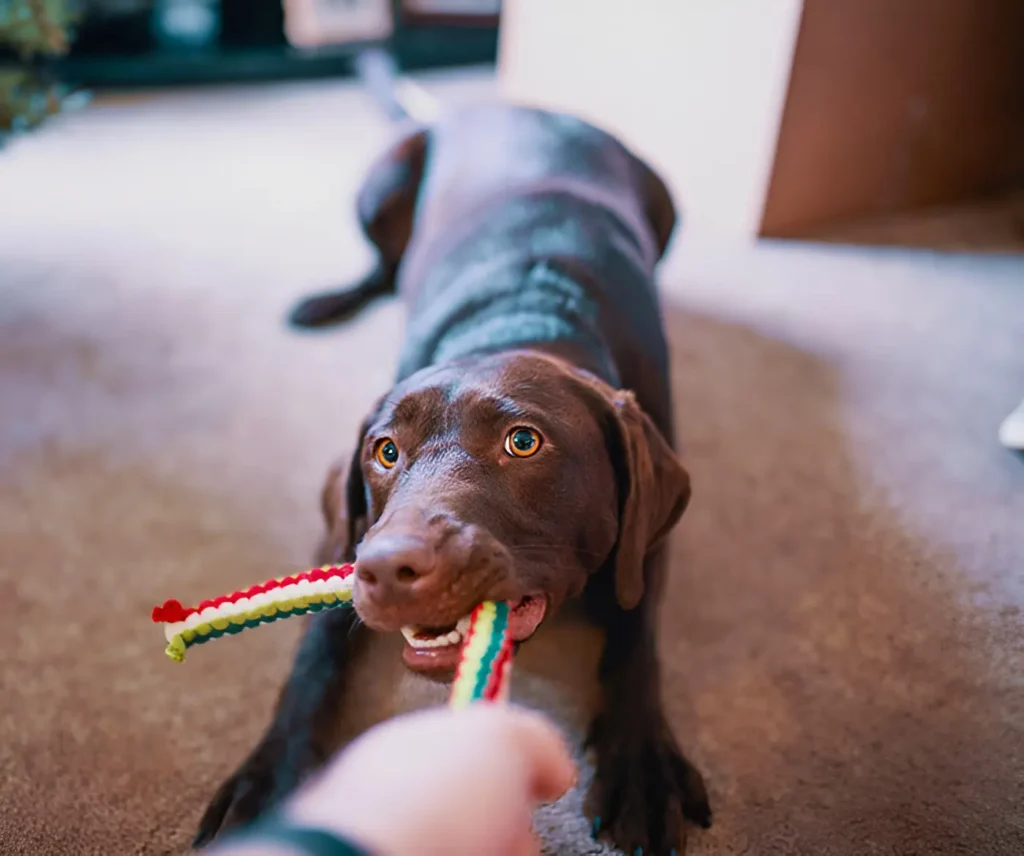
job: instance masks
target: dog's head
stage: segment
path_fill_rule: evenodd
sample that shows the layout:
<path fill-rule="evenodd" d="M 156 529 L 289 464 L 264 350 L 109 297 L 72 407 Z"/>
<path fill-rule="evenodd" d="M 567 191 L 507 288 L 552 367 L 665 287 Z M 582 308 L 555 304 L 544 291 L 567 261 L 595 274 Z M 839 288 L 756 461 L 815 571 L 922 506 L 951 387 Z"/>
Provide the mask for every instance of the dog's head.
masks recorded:
<path fill-rule="evenodd" d="M 615 577 L 615 590 L 622 608 L 634 608 L 644 592 L 643 558 L 681 517 L 690 495 L 689 477 L 666 441 L 632 397 L 555 358 L 520 351 L 423 370 L 393 388 L 363 423 L 358 447 L 350 462 L 333 466 L 322 492 L 328 534 L 321 549 L 322 562 L 356 559 L 355 607 L 366 624 L 380 631 L 401 631 L 406 635 L 405 662 L 418 671 L 449 671 L 457 662 L 467 615 L 481 600 L 504 600 L 512 604 L 511 634 L 523 641 L 567 598 L 580 593 L 589 576 L 607 565 Z"/>

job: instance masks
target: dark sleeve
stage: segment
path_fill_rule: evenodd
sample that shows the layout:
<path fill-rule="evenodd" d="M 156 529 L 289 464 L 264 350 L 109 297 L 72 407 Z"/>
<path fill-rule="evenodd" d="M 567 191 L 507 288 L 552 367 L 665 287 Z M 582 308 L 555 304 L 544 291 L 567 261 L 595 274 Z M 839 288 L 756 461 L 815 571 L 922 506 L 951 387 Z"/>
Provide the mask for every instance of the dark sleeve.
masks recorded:
<path fill-rule="evenodd" d="M 373 856 L 367 850 L 326 830 L 293 825 L 284 818 L 272 815 L 228 834 L 218 842 L 219 846 L 242 848 L 247 844 L 272 844 L 293 852 L 298 856 Z M 220 847 L 214 847 L 214 851 L 219 851 Z"/>

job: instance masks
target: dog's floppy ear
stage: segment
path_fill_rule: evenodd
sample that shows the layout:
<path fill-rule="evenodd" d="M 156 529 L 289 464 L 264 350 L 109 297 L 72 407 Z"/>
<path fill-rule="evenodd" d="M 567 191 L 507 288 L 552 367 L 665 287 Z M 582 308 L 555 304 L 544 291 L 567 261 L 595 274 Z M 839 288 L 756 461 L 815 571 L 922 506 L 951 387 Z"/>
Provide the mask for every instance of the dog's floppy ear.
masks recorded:
<path fill-rule="evenodd" d="M 369 525 L 366 489 L 362 467 L 362 455 L 366 434 L 379 408 L 379 402 L 362 423 L 354 450 L 349 457 L 339 459 L 330 467 L 321 491 L 321 508 L 325 523 L 325 534 L 317 553 L 317 563 L 321 565 L 353 561 L 355 547 L 363 537 Z"/>
<path fill-rule="evenodd" d="M 630 391 L 614 391 L 610 395 L 609 447 L 619 489 L 619 533 L 614 555 L 616 597 L 623 609 L 633 609 L 640 601 L 645 590 L 644 557 L 660 544 L 684 513 L 690 497 L 690 478 L 669 442 L 637 403 Z"/>
<path fill-rule="evenodd" d="M 361 443 L 349 459 L 340 459 L 330 467 L 321 492 L 321 507 L 325 524 L 325 532 L 317 551 L 316 564 L 323 565 L 352 561 L 354 557 L 354 547 L 365 534 L 367 509 L 361 463 Z"/>

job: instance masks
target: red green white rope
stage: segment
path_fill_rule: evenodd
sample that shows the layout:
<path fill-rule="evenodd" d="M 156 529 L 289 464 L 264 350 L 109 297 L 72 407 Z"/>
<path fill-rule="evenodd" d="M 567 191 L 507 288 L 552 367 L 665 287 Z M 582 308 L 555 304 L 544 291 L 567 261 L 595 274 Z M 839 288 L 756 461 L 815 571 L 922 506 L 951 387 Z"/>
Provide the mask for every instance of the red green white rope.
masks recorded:
<path fill-rule="evenodd" d="M 167 657 L 182 663 L 188 648 L 284 618 L 351 605 L 353 565 L 317 567 L 295 575 L 273 580 L 202 602 L 193 607 L 184 607 L 178 600 L 169 600 L 152 610 L 152 622 L 164 624 Z M 476 700 L 496 701 L 507 698 L 513 644 L 508 633 L 509 608 L 507 603 L 486 601 L 474 609 L 450 696 L 450 705 L 462 707 Z"/>

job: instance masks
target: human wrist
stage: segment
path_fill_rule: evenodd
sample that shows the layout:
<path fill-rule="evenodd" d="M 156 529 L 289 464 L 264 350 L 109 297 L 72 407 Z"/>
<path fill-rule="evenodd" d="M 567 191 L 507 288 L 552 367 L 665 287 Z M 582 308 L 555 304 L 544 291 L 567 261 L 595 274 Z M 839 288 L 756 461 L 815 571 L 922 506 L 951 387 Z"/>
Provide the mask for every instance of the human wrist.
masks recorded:
<path fill-rule="evenodd" d="M 356 784 L 348 784 L 343 781 L 332 781 L 330 793 L 320 793 L 322 781 L 313 785 L 314 790 L 303 792 L 282 811 L 288 822 L 297 826 L 322 829 L 345 839 L 360 851 L 360 856 L 401 856 L 422 852 L 402 834 L 405 824 L 398 821 L 394 814 L 382 815 L 379 806 L 390 804 L 394 799 L 382 799 L 383 795 L 370 795 Z M 339 798 L 337 794 L 346 794 Z"/>
<path fill-rule="evenodd" d="M 384 856 L 375 849 L 369 849 L 345 832 L 325 825 L 305 823 L 282 814 L 275 813 L 251 824 L 228 833 L 207 851 L 213 856 Z"/>

